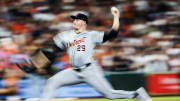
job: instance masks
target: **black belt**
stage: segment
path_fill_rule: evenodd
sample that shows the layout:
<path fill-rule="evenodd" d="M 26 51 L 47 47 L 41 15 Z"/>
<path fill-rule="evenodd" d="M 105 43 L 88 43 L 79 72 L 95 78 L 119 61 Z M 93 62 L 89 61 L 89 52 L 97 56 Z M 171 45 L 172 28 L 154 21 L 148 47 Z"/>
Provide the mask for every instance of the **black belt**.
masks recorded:
<path fill-rule="evenodd" d="M 80 72 L 84 69 L 90 66 L 91 64 L 92 63 L 87 63 L 86 65 L 85 63 L 85 68 L 73 68 L 75 71 Z"/>

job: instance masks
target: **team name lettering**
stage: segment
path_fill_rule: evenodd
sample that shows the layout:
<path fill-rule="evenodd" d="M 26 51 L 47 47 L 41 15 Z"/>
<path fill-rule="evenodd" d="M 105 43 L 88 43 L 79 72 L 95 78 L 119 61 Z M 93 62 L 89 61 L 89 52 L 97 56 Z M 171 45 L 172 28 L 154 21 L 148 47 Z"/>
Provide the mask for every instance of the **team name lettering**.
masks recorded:
<path fill-rule="evenodd" d="M 85 42 L 85 38 L 87 37 L 84 37 L 79 40 L 75 40 L 72 42 L 68 42 L 67 45 L 69 47 L 71 47 L 79 44 Z"/>

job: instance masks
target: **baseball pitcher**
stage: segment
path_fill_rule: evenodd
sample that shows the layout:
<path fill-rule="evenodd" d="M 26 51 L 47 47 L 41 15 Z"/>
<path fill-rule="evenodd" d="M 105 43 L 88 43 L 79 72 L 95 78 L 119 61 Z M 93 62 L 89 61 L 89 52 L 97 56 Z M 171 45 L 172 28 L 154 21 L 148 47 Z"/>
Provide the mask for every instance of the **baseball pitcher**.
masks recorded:
<path fill-rule="evenodd" d="M 67 85 L 82 83 L 84 82 L 87 83 L 93 87 L 98 91 L 103 94 L 106 98 L 110 99 L 129 98 L 136 98 L 140 101 L 152 101 L 148 94 L 146 92 L 142 87 L 135 91 L 114 90 L 110 84 L 109 83 L 104 77 L 103 71 L 101 69 L 98 64 L 94 61 L 93 57 L 94 49 L 95 46 L 114 39 L 118 35 L 119 29 L 119 20 L 120 14 L 119 10 L 115 7 L 111 7 L 111 11 L 113 15 L 113 23 L 112 27 L 110 31 L 101 32 L 97 31 L 90 31 L 86 30 L 87 28 L 88 20 L 88 16 L 85 15 L 87 14 L 79 13 L 76 15 L 72 15 L 71 17 L 73 20 L 73 24 L 74 30 L 71 30 L 63 32 L 58 34 L 53 38 L 55 45 L 56 49 L 57 47 L 59 52 L 60 51 L 66 50 L 69 57 L 70 57 L 70 61 L 73 67 L 62 71 L 57 73 L 49 79 L 45 88 L 44 87 L 44 92 L 42 96 L 43 100 L 44 101 L 51 101 L 52 99 L 55 95 L 55 90 L 60 87 Z M 36 64 L 39 69 L 42 65 L 37 65 L 42 62 L 34 62 L 35 66 Z M 46 59 L 41 59 L 48 64 L 50 60 Z"/>

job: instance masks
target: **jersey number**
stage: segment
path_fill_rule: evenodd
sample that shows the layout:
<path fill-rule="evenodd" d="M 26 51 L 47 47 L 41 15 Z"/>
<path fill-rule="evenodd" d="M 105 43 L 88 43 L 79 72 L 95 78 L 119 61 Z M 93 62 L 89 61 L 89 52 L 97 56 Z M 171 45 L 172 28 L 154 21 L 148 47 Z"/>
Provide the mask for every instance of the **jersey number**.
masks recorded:
<path fill-rule="evenodd" d="M 85 51 L 85 45 L 78 45 L 77 47 L 77 51 Z"/>

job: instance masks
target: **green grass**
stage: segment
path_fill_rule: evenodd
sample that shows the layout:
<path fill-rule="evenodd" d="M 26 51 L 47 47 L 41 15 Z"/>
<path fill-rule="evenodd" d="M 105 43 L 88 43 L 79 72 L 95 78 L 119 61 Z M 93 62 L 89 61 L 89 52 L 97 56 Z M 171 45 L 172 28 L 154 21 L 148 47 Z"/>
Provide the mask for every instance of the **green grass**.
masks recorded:
<path fill-rule="evenodd" d="M 177 101 L 180 101 L 180 96 L 173 96 L 169 97 L 153 97 L 153 101 L 175 101 L 173 100 Z"/>
<path fill-rule="evenodd" d="M 122 99 L 110 100 L 102 98 L 91 98 L 93 99 L 89 98 L 91 99 L 57 99 L 53 101 L 138 101 L 135 99 Z M 152 97 L 153 101 L 180 101 L 180 96 L 171 96 L 169 97 Z"/>

